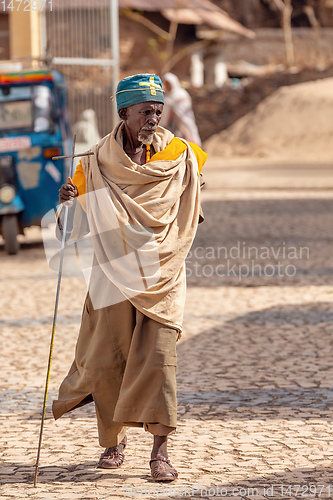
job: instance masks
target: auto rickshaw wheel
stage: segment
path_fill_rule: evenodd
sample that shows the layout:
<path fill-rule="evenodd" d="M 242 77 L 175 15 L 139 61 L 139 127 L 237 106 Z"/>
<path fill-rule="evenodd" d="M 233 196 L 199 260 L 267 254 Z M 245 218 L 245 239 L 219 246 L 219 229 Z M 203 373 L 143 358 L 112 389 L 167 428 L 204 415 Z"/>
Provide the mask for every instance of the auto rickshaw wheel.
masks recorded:
<path fill-rule="evenodd" d="M 16 254 L 19 248 L 19 244 L 17 239 L 18 233 L 18 221 L 16 215 L 6 215 L 2 217 L 2 235 L 5 241 L 5 251 L 10 255 Z"/>

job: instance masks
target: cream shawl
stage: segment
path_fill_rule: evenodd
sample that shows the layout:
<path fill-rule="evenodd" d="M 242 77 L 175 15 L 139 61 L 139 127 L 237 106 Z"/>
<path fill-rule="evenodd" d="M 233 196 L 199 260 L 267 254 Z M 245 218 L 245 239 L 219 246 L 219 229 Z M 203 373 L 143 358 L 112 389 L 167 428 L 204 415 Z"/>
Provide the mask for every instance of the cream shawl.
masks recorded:
<path fill-rule="evenodd" d="M 197 160 L 188 142 L 187 148 L 176 161 L 151 161 L 143 165 L 135 164 L 123 150 L 123 122 L 91 149 L 96 155 L 81 158 L 86 181 L 86 192 L 85 199 L 87 216 L 96 259 L 100 268 L 111 283 L 114 290 L 116 289 L 139 310 L 152 319 L 181 331 L 185 301 L 186 278 L 185 261 L 196 233 L 200 207 L 200 188 Z M 153 145 L 155 152 L 163 151 L 173 138 L 173 134 L 160 126 L 154 136 Z M 115 303 L 110 296 L 109 304 Z M 91 297 L 94 304 L 94 297 L 90 290 Z M 111 290 L 104 293 L 112 294 Z"/>

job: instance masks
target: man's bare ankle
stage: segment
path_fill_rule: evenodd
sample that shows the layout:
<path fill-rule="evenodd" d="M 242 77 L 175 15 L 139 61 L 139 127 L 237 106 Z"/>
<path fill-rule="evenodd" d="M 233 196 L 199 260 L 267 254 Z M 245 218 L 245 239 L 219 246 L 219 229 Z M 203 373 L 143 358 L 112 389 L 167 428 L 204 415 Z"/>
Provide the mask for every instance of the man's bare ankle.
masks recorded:
<path fill-rule="evenodd" d="M 158 456 L 162 456 L 166 458 L 168 458 L 167 445 L 167 436 L 154 436 L 154 442 L 151 454 L 151 459 L 155 458 Z"/>

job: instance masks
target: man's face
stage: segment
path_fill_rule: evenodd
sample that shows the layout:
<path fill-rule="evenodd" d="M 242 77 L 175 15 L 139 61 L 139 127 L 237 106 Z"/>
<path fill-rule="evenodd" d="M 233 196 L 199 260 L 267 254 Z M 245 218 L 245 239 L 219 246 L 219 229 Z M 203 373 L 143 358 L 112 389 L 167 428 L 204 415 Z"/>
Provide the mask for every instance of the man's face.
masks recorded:
<path fill-rule="evenodd" d="M 145 102 L 128 107 L 126 111 L 125 124 L 127 134 L 131 135 L 134 140 L 146 144 L 151 144 L 155 132 L 160 121 L 163 109 L 163 104 L 154 102 Z"/>

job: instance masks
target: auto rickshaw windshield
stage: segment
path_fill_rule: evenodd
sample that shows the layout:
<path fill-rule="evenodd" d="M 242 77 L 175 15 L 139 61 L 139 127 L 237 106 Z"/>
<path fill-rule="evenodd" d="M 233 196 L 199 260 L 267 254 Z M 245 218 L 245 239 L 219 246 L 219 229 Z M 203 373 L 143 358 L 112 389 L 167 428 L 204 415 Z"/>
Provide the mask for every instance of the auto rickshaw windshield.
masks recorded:
<path fill-rule="evenodd" d="M 54 123 L 52 119 L 53 99 L 51 89 L 45 85 L 30 85 L 28 86 L 5 86 L 0 88 L 0 131 L 3 136 L 5 133 L 26 132 L 44 132 L 48 131 L 54 127 Z"/>

